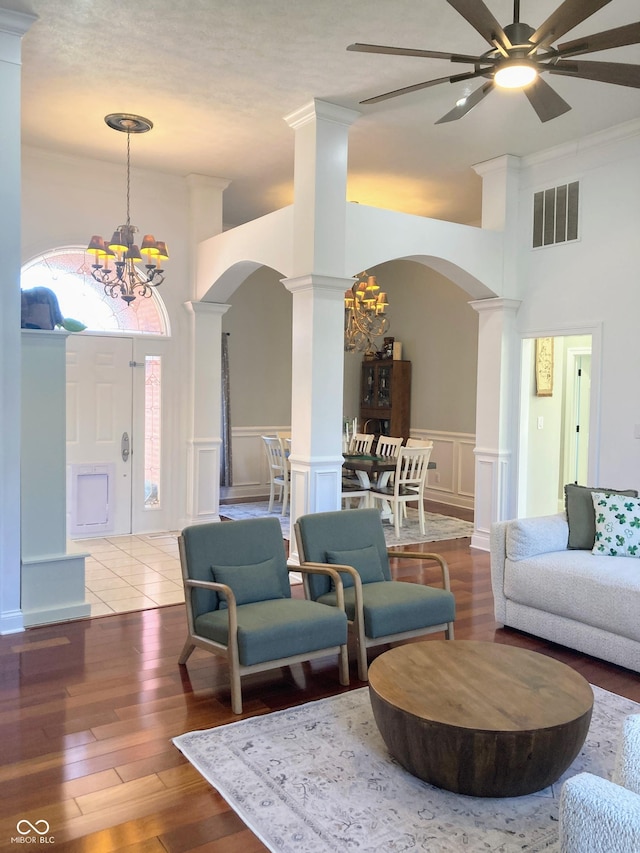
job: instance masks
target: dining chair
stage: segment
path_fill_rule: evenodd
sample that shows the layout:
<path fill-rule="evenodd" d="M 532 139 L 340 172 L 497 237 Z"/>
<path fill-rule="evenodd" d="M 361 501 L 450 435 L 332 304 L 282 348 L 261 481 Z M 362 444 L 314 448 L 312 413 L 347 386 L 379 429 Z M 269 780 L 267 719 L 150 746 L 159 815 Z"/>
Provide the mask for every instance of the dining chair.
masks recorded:
<path fill-rule="evenodd" d="M 396 459 L 398 455 L 399 449 L 402 445 L 403 441 L 402 437 L 397 438 L 395 437 L 380 435 L 375 450 L 376 455 L 385 457 L 391 459 Z M 377 486 L 386 486 L 393 481 L 393 472 L 383 472 L 378 475 Z"/>
<path fill-rule="evenodd" d="M 410 447 L 428 447 L 433 448 L 433 441 L 424 439 L 408 438 L 405 446 Z M 403 517 L 407 517 L 407 504 L 403 502 L 402 509 Z M 426 478 L 425 480 L 425 487 L 426 485 Z"/>
<path fill-rule="evenodd" d="M 354 433 L 350 442 L 348 452 L 354 454 L 370 454 L 374 436 L 374 434 Z"/>
<path fill-rule="evenodd" d="M 433 441 L 429 440 L 410 438 L 408 438 L 405 446 L 410 447 L 429 447 L 433 448 Z"/>
<path fill-rule="evenodd" d="M 398 438 L 384 435 L 380 435 L 378 439 L 375 452 L 377 456 L 392 457 L 397 458 L 399 450 L 403 443 L 403 437 Z"/>
<path fill-rule="evenodd" d="M 235 714 L 242 713 L 241 677 L 251 673 L 287 666 L 331 654 L 338 654 L 340 684 L 349 684 L 347 641 L 348 629 L 343 597 L 339 597 L 334 607 L 292 596 L 283 538 L 279 521 L 275 518 L 263 517 L 236 521 L 209 523 L 185 527 L 178 539 L 187 613 L 188 635 L 178 662 L 184 665 L 195 648 L 201 648 L 226 658 L 229 666 L 232 707 Z M 329 583 L 339 583 L 339 574 L 331 567 L 305 569 L 296 565 L 295 572 L 325 574 Z"/>
<path fill-rule="evenodd" d="M 276 436 L 261 436 L 264 443 L 269 471 L 270 483 L 269 512 L 272 512 L 276 489 L 282 502 L 281 516 L 285 516 L 287 507 L 289 494 L 290 470 L 287 454 L 282 440 Z"/>
<path fill-rule="evenodd" d="M 399 553 L 387 551 L 382 523 L 378 509 L 368 508 L 345 511 L 323 512 L 301 516 L 294 526 L 301 566 L 307 570 L 329 565 L 340 573 L 339 585 L 325 575 L 306 573 L 303 581 L 306 596 L 311 600 L 327 605 L 338 606 L 342 594 L 349 623 L 350 638 L 355 642 L 359 679 L 367 681 L 367 647 L 399 641 L 443 630 L 447 639 L 454 638 L 455 600 L 450 590 L 448 566 L 443 557 L 434 553 L 403 551 Z M 433 562 L 439 567 L 441 588 L 424 584 L 392 580 L 389 556 Z"/>
<path fill-rule="evenodd" d="M 342 480 L 342 498 L 343 504 L 346 508 L 350 508 L 352 498 L 359 498 L 358 507 L 365 507 L 368 503 L 368 488 L 364 486 L 355 474 L 349 474 L 343 473 Z M 350 442 L 348 452 L 352 454 L 361 454 L 365 455 L 370 454 L 374 438 L 374 434 L 355 433 Z"/>
<path fill-rule="evenodd" d="M 369 500 L 371 505 L 375 506 L 379 501 L 385 509 L 388 504 L 393 514 L 395 533 L 399 538 L 403 515 L 402 506 L 408 502 L 418 501 L 420 532 L 425 535 L 424 491 L 429 459 L 432 451 L 432 447 L 400 447 L 392 484 L 386 485 L 373 484 L 369 491 Z"/>

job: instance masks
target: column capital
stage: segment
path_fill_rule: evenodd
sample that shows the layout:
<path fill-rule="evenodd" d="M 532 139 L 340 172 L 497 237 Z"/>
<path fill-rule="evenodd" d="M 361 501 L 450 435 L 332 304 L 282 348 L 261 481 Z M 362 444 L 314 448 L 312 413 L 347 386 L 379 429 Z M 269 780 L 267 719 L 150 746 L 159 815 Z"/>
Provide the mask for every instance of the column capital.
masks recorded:
<path fill-rule="evenodd" d="M 210 189 L 224 191 L 231 183 L 231 179 L 219 177 L 203 175 L 196 173 L 189 173 L 185 179 L 190 190 L 201 189 Z"/>
<path fill-rule="evenodd" d="M 24 35 L 38 18 L 39 16 L 16 11 L 0 8 L 0 61 L 5 61 L 17 65 L 21 65 L 21 40 Z"/>
<path fill-rule="evenodd" d="M 360 112 L 343 107 L 318 99 L 314 99 L 305 105 L 285 116 L 284 119 L 291 128 L 295 130 L 316 119 L 321 119 L 343 125 L 348 127 L 356 121 L 360 116 Z"/>
<path fill-rule="evenodd" d="M 521 304 L 521 300 L 517 300 L 499 297 L 469 301 L 468 304 L 479 313 L 493 311 L 511 311 L 515 313 L 519 308 Z"/>
<path fill-rule="evenodd" d="M 520 157 L 513 155 L 507 154 L 473 165 L 472 168 L 481 178 L 496 173 L 503 173 L 508 171 L 517 172 L 522 168 L 522 162 Z"/>
<path fill-rule="evenodd" d="M 230 304 L 196 301 L 191 301 L 183 303 L 188 313 L 195 315 L 217 315 L 222 316 L 228 311 L 231 306 Z"/>
<path fill-rule="evenodd" d="M 306 275 L 282 279 L 281 282 L 292 294 L 307 291 L 319 292 L 324 291 L 344 295 L 344 291 L 352 286 L 355 280 L 347 277 L 346 278 L 314 274 Z"/>

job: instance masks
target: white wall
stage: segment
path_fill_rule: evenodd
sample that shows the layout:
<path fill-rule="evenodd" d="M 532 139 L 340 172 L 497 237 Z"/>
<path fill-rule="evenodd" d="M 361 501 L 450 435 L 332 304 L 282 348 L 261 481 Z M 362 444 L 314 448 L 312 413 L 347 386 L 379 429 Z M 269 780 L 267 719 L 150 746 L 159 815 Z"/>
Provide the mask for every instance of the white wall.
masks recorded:
<path fill-rule="evenodd" d="M 264 266 L 251 275 L 229 298 L 230 308 L 223 318 L 223 330 L 230 333 L 229 347 L 231 412 L 233 426 L 247 427 L 262 424 L 291 424 L 291 414 L 292 295 L 281 282 L 282 275 Z"/>
<path fill-rule="evenodd" d="M 518 329 L 526 336 L 578 333 L 596 328 L 592 361 L 592 393 L 599 394 L 600 406 L 597 418 L 592 419 L 590 431 L 595 453 L 590 472 L 591 484 L 615 487 L 640 487 L 640 440 L 634 437 L 635 425 L 640 424 L 640 397 L 637 380 L 640 370 L 640 349 L 637 344 L 640 301 L 638 238 L 640 231 L 640 120 L 577 143 L 524 160 L 521 175 L 519 225 L 519 272 L 523 302 L 518 313 Z M 533 250 L 531 246 L 532 194 L 537 190 L 554 187 L 575 179 L 580 181 L 579 241 Z"/>

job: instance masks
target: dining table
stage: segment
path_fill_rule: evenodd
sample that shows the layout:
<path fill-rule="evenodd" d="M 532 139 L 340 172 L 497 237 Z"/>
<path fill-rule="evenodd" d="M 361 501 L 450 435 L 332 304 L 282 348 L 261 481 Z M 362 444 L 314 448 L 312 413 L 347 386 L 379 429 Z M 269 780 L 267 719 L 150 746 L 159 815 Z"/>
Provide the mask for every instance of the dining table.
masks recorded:
<path fill-rule="evenodd" d="M 397 461 L 395 457 L 366 454 L 354 454 L 344 453 L 343 469 L 354 472 L 362 489 L 370 489 L 373 483 L 380 488 L 385 488 L 391 475 L 396 469 Z M 381 518 L 386 521 L 392 522 L 393 516 L 390 504 L 384 500 L 381 504 Z M 436 469 L 436 463 L 429 461 L 427 469 Z"/>
<path fill-rule="evenodd" d="M 362 488 L 370 488 L 374 481 L 380 488 L 385 486 L 391 473 L 395 471 L 397 462 L 396 457 L 390 457 L 367 454 L 354 454 L 344 453 L 343 468 L 355 473 Z M 436 462 L 429 461 L 428 466 L 429 471 L 436 468 Z"/>

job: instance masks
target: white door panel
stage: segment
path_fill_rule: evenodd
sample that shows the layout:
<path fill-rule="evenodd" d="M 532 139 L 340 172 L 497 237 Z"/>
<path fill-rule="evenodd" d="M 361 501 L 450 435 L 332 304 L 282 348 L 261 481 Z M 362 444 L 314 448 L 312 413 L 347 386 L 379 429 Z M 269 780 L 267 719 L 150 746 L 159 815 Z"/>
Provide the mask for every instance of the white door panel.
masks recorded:
<path fill-rule="evenodd" d="M 132 479 L 131 456 L 122 453 L 123 434 L 132 442 L 132 340 L 128 338 L 85 335 L 71 335 L 67 341 L 67 463 L 70 474 L 68 497 L 69 533 L 73 536 L 123 535 L 131 532 Z"/>

